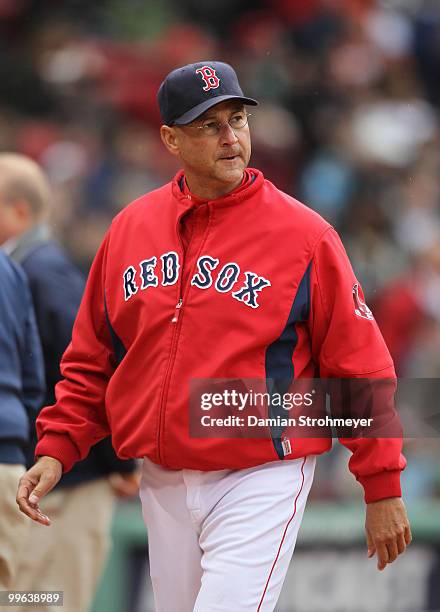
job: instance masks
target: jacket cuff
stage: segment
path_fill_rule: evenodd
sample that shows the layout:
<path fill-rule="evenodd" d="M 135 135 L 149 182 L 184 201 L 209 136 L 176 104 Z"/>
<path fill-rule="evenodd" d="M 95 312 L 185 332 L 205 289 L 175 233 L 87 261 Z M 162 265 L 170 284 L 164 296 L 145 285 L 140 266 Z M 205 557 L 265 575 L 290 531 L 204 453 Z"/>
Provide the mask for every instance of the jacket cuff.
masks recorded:
<path fill-rule="evenodd" d="M 364 489 L 364 498 L 366 503 L 369 503 L 392 497 L 402 497 L 400 479 L 401 470 L 394 470 L 392 471 L 386 471 L 366 476 L 359 476 L 358 479 Z"/>
<path fill-rule="evenodd" d="M 77 448 L 70 439 L 68 435 L 53 433 L 46 433 L 37 444 L 35 450 L 35 458 L 42 456 L 49 456 L 58 460 L 62 463 L 63 469 L 63 474 L 71 470 L 74 464 L 80 460 L 80 455 Z"/>

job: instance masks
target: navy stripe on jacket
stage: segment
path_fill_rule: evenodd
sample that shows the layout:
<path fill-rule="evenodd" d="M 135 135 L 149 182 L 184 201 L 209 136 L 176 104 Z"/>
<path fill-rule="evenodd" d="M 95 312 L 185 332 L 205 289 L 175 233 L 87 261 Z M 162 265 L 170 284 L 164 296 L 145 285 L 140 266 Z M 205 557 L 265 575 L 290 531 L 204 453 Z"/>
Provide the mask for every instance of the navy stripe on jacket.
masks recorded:
<path fill-rule="evenodd" d="M 310 312 L 310 286 L 311 262 L 307 268 L 302 278 L 293 301 L 287 322 L 280 336 L 267 348 L 265 361 L 267 386 L 269 394 L 276 393 L 282 395 L 286 393 L 290 387 L 295 375 L 293 361 L 293 356 L 298 340 L 296 324 L 307 320 Z M 283 427 L 271 427 L 271 434 L 275 449 L 280 459 L 285 458 L 281 442 L 281 438 L 283 431 Z M 286 410 L 281 406 L 271 404 L 268 416 L 272 418 L 278 416 L 286 418 Z"/>

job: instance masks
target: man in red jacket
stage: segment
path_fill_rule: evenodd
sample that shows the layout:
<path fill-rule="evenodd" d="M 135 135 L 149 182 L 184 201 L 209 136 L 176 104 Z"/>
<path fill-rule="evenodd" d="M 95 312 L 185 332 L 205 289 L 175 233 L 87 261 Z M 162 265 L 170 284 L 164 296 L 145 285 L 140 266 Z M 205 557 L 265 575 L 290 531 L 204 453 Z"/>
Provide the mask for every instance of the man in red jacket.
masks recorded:
<path fill-rule="evenodd" d="M 38 420 L 37 463 L 21 478 L 17 498 L 20 509 L 34 520 L 49 526 L 50 520 L 39 510 L 39 500 L 55 485 L 62 473 L 87 454 L 91 446 L 110 433 L 119 457 L 144 457 L 141 501 L 148 530 L 151 577 L 158 612 L 265 611 L 274 610 L 292 554 L 313 476 L 316 456 L 331 448 L 331 438 L 323 436 L 290 437 L 279 410 L 271 411 L 265 436 L 252 436 L 249 415 L 244 433 L 240 428 L 249 394 L 228 390 L 231 381 L 274 381 L 284 400 L 292 384 L 311 379 L 394 379 L 393 363 L 336 232 L 321 217 L 271 184 L 259 171 L 248 167 L 251 149 L 247 107 L 258 102 L 244 96 L 232 67 L 212 61 L 187 65 L 168 74 L 157 95 L 163 120 L 160 136 L 167 150 L 180 159 L 183 169 L 169 184 L 136 200 L 115 218 L 93 263 L 72 338 L 61 364 L 64 380 L 57 385 L 57 403 L 42 410 Z M 400 474 L 405 465 L 399 436 L 391 437 L 358 436 L 339 438 L 353 453 L 348 466 L 365 491 L 368 556 L 376 554 L 380 571 L 411 543 L 410 529 L 401 497 Z M 237 435 L 194 434 L 194 418 L 204 427 L 219 402 L 239 431 Z M 218 384 L 219 379 L 228 381 L 220 393 L 197 393 L 197 383 Z M 246 398 L 241 408 L 230 404 L 230 399 Z M 201 402 L 194 413 L 194 392 Z"/>

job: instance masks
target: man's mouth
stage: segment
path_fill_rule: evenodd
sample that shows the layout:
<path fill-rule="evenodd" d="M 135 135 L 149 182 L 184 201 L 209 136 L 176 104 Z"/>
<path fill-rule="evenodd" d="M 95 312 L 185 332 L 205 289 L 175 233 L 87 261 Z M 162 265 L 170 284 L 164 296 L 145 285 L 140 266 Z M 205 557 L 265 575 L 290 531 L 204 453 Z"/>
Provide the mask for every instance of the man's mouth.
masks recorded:
<path fill-rule="evenodd" d="M 237 155 L 233 155 L 229 156 L 224 156 L 219 159 L 223 160 L 233 160 L 237 158 L 239 156 Z"/>

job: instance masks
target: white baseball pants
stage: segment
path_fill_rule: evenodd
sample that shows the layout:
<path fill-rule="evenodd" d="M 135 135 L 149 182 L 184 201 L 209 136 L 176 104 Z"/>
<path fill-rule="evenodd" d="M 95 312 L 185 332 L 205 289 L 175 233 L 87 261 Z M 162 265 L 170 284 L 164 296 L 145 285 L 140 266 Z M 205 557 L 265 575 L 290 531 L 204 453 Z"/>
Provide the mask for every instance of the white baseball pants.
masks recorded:
<path fill-rule="evenodd" d="M 275 608 L 292 555 L 314 473 L 315 456 L 296 460 L 273 462 L 243 470 L 226 470 L 206 472 L 191 470 L 170 471 L 144 459 L 140 494 L 144 519 L 148 532 L 150 568 L 156 612 L 270 612 Z"/>

